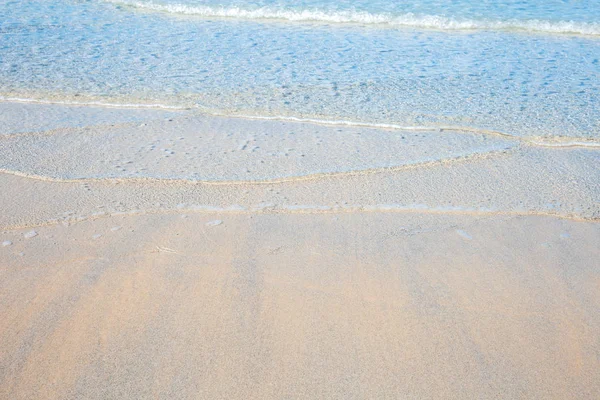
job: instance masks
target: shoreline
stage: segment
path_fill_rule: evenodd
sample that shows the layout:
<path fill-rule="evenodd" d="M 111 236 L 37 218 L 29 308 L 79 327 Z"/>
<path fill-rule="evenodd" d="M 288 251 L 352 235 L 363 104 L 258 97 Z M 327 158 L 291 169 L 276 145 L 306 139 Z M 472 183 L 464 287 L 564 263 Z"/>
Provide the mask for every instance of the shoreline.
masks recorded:
<path fill-rule="evenodd" d="M 219 118 L 252 121 L 270 121 L 284 123 L 294 123 L 321 126 L 360 128 L 388 131 L 425 132 L 447 132 L 494 136 L 518 141 L 531 146 L 552 147 L 600 147 L 600 139 L 595 137 L 577 136 L 558 136 L 554 135 L 548 136 L 521 136 L 517 134 L 493 129 L 473 126 L 447 125 L 434 123 L 429 125 L 407 125 L 360 121 L 311 118 L 289 115 L 251 115 L 211 111 L 201 106 L 193 107 L 189 106 L 183 107 L 155 104 L 147 104 L 109 103 L 89 101 L 85 102 L 68 101 L 4 97 L 0 96 L 0 102 L 8 105 L 19 104 L 32 104 L 63 107 L 68 109 L 69 107 L 102 108 L 117 110 L 125 110 L 158 111 L 171 112 L 175 115 L 185 115 L 200 118 Z M 29 134 L 34 132 L 23 132 L 20 134 Z M 65 128 L 55 128 L 59 130 Z"/>
<path fill-rule="evenodd" d="M 54 115 L 32 105 L 27 112 L 8 114 L 0 139 L 0 308 L 0 397 L 15 399 L 193 398 L 262 399 L 295 398 L 596 398 L 600 394 L 600 263 L 600 167 L 597 149 L 530 146 L 515 140 L 470 133 L 385 132 L 365 127 L 327 127 L 298 122 L 238 120 L 150 110 L 101 110 L 91 107 L 52 106 Z M 263 173 L 292 175 L 286 179 L 266 181 L 231 181 L 237 176 L 256 177 Z M 193 176 L 220 178 L 222 181 L 172 180 L 164 176 Z M 414 164 L 425 157 L 443 159 Z M 443 161 L 464 152 L 459 161 Z M 60 180 L 70 174 L 79 179 Z"/>

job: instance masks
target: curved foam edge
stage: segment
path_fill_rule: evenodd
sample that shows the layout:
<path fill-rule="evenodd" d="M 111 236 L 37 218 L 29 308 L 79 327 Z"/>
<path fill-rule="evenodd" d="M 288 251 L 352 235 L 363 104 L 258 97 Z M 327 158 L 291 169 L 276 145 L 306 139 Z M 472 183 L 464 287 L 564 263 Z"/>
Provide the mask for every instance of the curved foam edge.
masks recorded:
<path fill-rule="evenodd" d="M 34 98 L 18 97 L 4 96 L 0 95 L 0 102 L 9 102 L 35 104 L 55 105 L 76 106 L 95 106 L 112 108 L 139 109 L 162 109 L 172 111 L 181 111 L 188 110 L 190 107 L 175 106 L 156 103 L 124 103 L 88 100 L 89 101 L 76 101 L 52 99 L 51 100 Z"/>
<path fill-rule="evenodd" d="M 472 20 L 468 19 L 460 20 L 437 15 L 425 15 L 419 16 L 412 13 L 407 13 L 399 15 L 385 14 L 375 14 L 364 11 L 333 11 L 321 10 L 316 8 L 299 10 L 262 7 L 255 9 L 246 9 L 238 7 L 209 6 L 203 5 L 192 6 L 183 4 L 163 4 L 152 1 L 128 0 L 103 0 L 110 3 L 148 10 L 176 14 L 191 15 L 206 18 L 224 18 L 254 20 L 276 20 L 294 22 L 317 22 L 343 24 L 357 24 L 390 27 L 400 27 L 421 28 L 450 31 L 473 30 L 489 30 L 516 31 L 594 36 L 600 35 L 600 24 L 569 21 L 525 20 Z"/>
<path fill-rule="evenodd" d="M 600 139 L 575 137 L 568 137 L 521 136 L 513 133 L 475 127 L 458 125 L 406 125 L 390 123 L 380 123 L 364 121 L 326 119 L 279 115 L 268 116 L 245 114 L 229 114 L 207 109 L 200 106 L 194 108 L 156 103 L 151 104 L 139 103 L 123 103 L 107 101 L 79 101 L 12 97 L 0 95 L 0 102 L 50 105 L 103 107 L 110 108 L 161 110 L 177 112 L 188 112 L 199 115 L 263 121 L 275 121 L 301 123 L 317 125 L 388 130 L 421 131 L 450 131 L 462 133 L 492 135 L 525 142 L 529 145 L 558 148 L 577 147 L 596 148 L 600 147 Z"/>
<path fill-rule="evenodd" d="M 350 176 L 355 176 L 375 174 L 379 173 L 430 167 L 445 165 L 451 163 L 473 161 L 479 159 L 486 159 L 491 156 L 508 154 L 517 149 L 516 146 L 484 152 L 439 159 L 431 161 L 415 162 L 396 166 L 388 167 L 369 168 L 344 171 L 313 173 L 301 175 L 268 179 L 234 180 L 219 180 L 172 178 L 142 177 L 114 177 L 92 178 L 65 178 L 43 175 L 4 168 L 0 168 L 0 173 L 10 174 L 15 176 L 48 182 L 67 183 L 106 182 L 116 183 L 139 182 L 164 182 L 198 184 L 218 186 L 219 185 L 255 185 L 285 183 L 318 180 L 323 179 Z"/>

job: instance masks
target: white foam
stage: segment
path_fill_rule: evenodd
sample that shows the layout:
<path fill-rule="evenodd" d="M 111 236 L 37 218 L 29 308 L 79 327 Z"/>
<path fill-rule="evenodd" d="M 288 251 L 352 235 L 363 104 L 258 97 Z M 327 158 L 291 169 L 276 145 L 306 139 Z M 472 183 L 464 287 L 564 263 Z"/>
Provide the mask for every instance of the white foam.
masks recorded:
<path fill-rule="evenodd" d="M 355 120 L 313 118 L 299 117 L 284 115 L 265 115 L 226 113 L 215 110 L 206 109 L 198 104 L 187 107 L 181 107 L 164 104 L 120 103 L 117 98 L 112 102 L 92 102 L 49 99 L 5 97 L 0 95 L 0 101 L 11 103 L 27 103 L 49 105 L 82 106 L 130 109 L 128 108 L 148 108 L 178 111 L 197 109 L 202 109 L 201 115 L 208 117 L 224 117 L 232 119 L 287 122 L 319 125 L 337 127 L 363 128 L 389 130 L 399 130 L 420 132 L 425 131 L 452 131 L 493 135 L 522 140 L 536 146 L 564 148 L 573 147 L 596 148 L 600 147 L 600 141 L 596 138 L 584 138 L 527 136 L 500 130 L 486 129 L 465 125 L 452 125 L 431 123 L 426 125 L 408 125 L 389 123 L 383 123 Z M 238 151 L 249 150 L 253 152 L 261 148 L 258 146 L 248 147 L 256 140 L 253 136 L 241 142 L 237 148 Z M 148 126 L 146 122 L 138 126 L 142 128 Z M 166 149 L 162 149 L 168 154 Z"/>
<path fill-rule="evenodd" d="M 569 21 L 550 21 L 533 19 L 529 20 L 485 20 L 457 19 L 436 15 L 416 15 L 412 13 L 397 15 L 384 13 L 376 14 L 363 11 L 331 11 L 315 9 L 294 10 L 290 9 L 279 9 L 268 7 L 262 7 L 254 9 L 246 9 L 238 7 L 209 6 L 205 5 L 163 4 L 152 1 L 128 0 L 104 0 L 108 2 L 143 9 L 177 14 L 192 15 L 208 18 L 225 18 L 255 20 L 277 20 L 295 22 L 315 22 L 347 24 L 378 25 L 388 27 L 408 27 L 454 31 L 461 30 L 511 30 L 546 33 L 563 34 L 600 35 L 600 24 Z"/>
<path fill-rule="evenodd" d="M 577 147 L 596 148 L 600 147 L 600 143 L 593 139 L 589 139 L 584 141 L 578 140 L 569 140 L 564 138 L 560 141 L 555 140 L 558 138 L 551 138 L 546 140 L 531 140 L 530 143 L 534 145 L 546 147 L 555 147 L 559 148 L 568 147 Z"/>
<path fill-rule="evenodd" d="M 117 102 L 91 101 L 73 101 L 66 99 L 51 99 L 4 96 L 0 95 L 0 101 L 9 102 L 39 104 L 50 104 L 70 106 L 94 106 L 112 108 L 124 108 L 161 109 L 177 111 L 185 110 L 187 107 L 182 107 L 157 103 L 121 103 Z"/>

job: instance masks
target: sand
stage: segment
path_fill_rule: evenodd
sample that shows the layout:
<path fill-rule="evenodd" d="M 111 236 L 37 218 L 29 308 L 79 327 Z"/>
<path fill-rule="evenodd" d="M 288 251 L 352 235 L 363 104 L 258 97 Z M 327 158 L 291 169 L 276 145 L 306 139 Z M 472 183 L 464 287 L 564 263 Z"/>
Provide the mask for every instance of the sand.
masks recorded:
<path fill-rule="evenodd" d="M 589 144 L 551 147 L 520 138 L 506 138 L 490 132 L 428 132 L 391 131 L 400 138 L 378 158 L 372 152 L 384 138 L 379 131 L 296 123 L 295 147 L 310 153 L 306 162 L 286 160 L 287 144 L 273 141 L 284 122 L 230 120 L 182 112 L 0 103 L 4 127 L 0 135 L 0 315 L 0 399 L 128 399 L 439 398 L 599 399 L 600 393 L 600 176 L 599 149 Z M 158 138 L 181 138 L 194 142 L 195 157 L 166 160 L 139 152 L 128 171 L 114 170 L 105 155 L 143 147 Z M 249 132 L 265 135 L 258 147 L 273 146 L 276 157 L 242 145 Z M 202 129 L 207 133 L 230 128 L 232 136 L 222 142 L 196 133 Z M 242 168 L 262 160 L 272 167 L 246 173 Z M 225 163 L 204 154 L 216 150 L 229 152 Z M 30 125 L 18 119 L 22 108 L 32 116 Z M 341 130 L 335 140 L 325 135 L 327 129 Z M 370 149 L 364 157 L 351 157 L 356 149 Z M 347 143 L 338 147 L 336 141 L 347 131 Z"/>

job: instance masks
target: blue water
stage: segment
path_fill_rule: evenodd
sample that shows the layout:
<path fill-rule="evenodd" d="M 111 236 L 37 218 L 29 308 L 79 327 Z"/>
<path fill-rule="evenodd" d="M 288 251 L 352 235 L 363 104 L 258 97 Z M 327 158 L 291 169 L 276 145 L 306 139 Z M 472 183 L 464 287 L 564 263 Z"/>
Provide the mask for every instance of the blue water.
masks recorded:
<path fill-rule="evenodd" d="M 215 114 L 290 117 L 409 126 L 454 126 L 493 130 L 520 136 L 561 136 L 600 138 L 600 1 L 535 0 L 475 1 L 430 0 L 409 2 L 352 0 L 348 1 L 317 0 L 302 1 L 176 0 L 102 0 L 12 1 L 0 0 L 0 93 L 3 97 L 53 101 L 155 104 L 170 107 L 188 107 Z"/>

